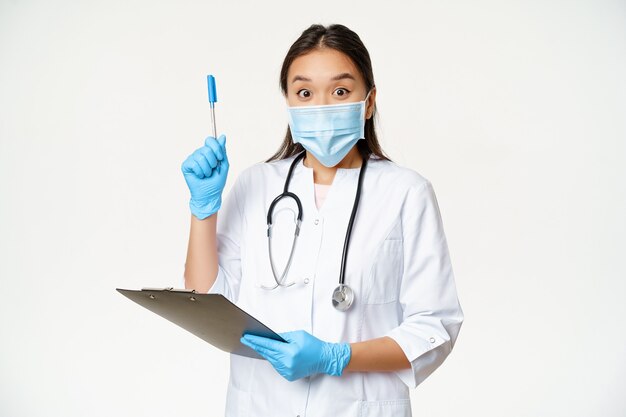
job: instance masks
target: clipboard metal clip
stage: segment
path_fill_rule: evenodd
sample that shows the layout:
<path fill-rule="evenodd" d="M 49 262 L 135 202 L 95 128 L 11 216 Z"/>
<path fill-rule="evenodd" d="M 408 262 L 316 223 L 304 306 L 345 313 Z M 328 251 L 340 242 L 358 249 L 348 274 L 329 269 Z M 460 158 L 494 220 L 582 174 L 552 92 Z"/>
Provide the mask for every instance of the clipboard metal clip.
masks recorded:
<path fill-rule="evenodd" d="M 143 291 L 168 291 L 181 292 L 192 293 L 196 293 L 196 289 L 175 289 L 172 287 L 158 288 L 148 287 L 144 287 L 140 290 Z"/>

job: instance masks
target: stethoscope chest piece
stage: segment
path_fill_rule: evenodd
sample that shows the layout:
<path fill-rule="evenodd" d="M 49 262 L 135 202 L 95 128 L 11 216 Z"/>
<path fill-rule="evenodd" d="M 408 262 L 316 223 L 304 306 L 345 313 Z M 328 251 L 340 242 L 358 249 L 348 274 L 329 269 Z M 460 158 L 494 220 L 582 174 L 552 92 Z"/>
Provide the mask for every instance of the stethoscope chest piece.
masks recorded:
<path fill-rule="evenodd" d="M 354 293 L 352 289 L 348 286 L 344 284 L 341 284 L 333 290 L 332 303 L 334 308 L 340 311 L 347 311 L 353 303 L 354 299 Z"/>

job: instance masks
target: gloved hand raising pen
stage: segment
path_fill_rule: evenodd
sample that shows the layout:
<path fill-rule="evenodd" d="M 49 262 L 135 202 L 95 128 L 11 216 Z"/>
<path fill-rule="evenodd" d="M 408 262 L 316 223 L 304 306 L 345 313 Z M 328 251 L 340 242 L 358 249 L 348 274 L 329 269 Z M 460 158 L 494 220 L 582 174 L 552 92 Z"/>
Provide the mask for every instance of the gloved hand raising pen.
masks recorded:
<path fill-rule="evenodd" d="M 221 205 L 221 197 L 226 181 L 229 169 L 229 165 L 225 147 L 226 137 L 222 134 L 218 139 L 211 136 L 207 137 L 204 145 L 193 152 L 182 164 L 181 168 L 186 182 L 191 194 L 189 205 L 191 212 L 199 219 L 203 219 L 213 214 L 218 211 Z"/>
<path fill-rule="evenodd" d="M 349 343 L 330 343 L 322 341 L 304 330 L 289 332 L 279 334 L 288 342 L 286 343 L 268 338 L 246 334 L 240 339 L 242 343 L 250 347 L 270 362 L 275 369 L 287 380 L 292 381 L 307 376 L 319 373 L 325 373 L 331 375 L 340 376 L 351 359 L 351 349 Z"/>

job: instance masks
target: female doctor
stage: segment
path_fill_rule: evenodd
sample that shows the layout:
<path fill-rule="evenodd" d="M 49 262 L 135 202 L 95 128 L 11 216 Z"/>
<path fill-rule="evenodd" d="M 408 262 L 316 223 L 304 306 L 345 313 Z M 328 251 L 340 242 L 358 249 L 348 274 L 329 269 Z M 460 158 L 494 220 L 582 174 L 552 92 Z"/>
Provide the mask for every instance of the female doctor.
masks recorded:
<path fill-rule="evenodd" d="M 281 67 L 280 86 L 286 100 L 289 123 L 285 139 L 275 155 L 242 171 L 222 205 L 222 194 L 229 168 L 225 136 L 210 137 L 182 163 L 182 171 L 190 191 L 191 227 L 185 269 L 185 289 L 222 294 L 285 338 L 285 342 L 245 334 L 240 342 L 257 352 L 264 360 L 231 354 L 226 406 L 226 416 L 411 416 L 409 389 L 417 386 L 442 363 L 453 348 L 463 320 L 441 218 L 432 184 L 414 170 L 397 165 L 384 156 L 377 139 L 374 122 L 376 91 L 369 54 L 357 34 L 342 25 L 311 25 L 292 45 Z"/>

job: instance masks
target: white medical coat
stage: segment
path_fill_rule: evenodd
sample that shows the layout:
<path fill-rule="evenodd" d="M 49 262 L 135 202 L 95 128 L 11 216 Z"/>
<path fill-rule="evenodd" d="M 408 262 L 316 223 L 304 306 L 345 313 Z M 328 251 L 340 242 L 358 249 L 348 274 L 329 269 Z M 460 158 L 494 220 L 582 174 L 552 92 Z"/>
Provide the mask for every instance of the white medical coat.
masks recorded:
<path fill-rule="evenodd" d="M 269 261 L 266 218 L 270 203 L 282 192 L 289 167 L 294 158 L 253 165 L 240 174 L 218 213 L 217 229 L 219 272 L 210 293 L 220 293 L 277 332 L 303 329 L 326 342 L 354 342 L 389 336 L 397 342 L 411 363 L 412 368 L 394 372 L 345 372 L 340 377 L 320 374 L 289 382 L 277 373 L 268 361 L 230 354 L 230 373 L 226 403 L 226 417 L 267 416 L 334 416 L 411 416 L 409 388 L 416 387 L 442 363 L 453 347 L 463 320 L 463 313 L 458 300 L 449 253 L 438 206 L 431 183 L 415 171 L 372 156 L 365 172 L 360 201 L 352 232 L 344 280 L 355 292 L 355 301 L 347 312 L 336 311 L 330 299 L 338 281 L 344 239 L 356 193 L 359 169 L 338 168 L 323 207 L 318 210 L 315 204 L 313 170 L 298 161 L 288 190 L 299 196 L 303 207 L 302 226 L 286 281 L 296 284 L 267 291 L 259 286 L 275 284 Z M 284 198 L 275 208 L 272 246 L 278 273 L 285 267 L 293 239 L 295 203 Z"/>

